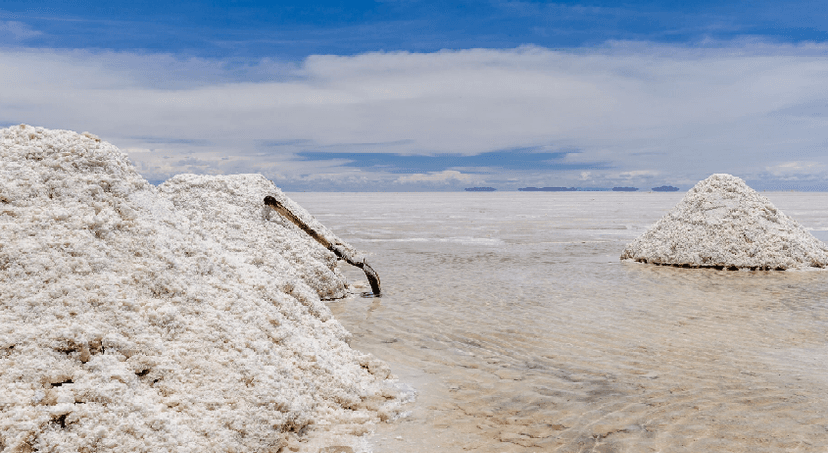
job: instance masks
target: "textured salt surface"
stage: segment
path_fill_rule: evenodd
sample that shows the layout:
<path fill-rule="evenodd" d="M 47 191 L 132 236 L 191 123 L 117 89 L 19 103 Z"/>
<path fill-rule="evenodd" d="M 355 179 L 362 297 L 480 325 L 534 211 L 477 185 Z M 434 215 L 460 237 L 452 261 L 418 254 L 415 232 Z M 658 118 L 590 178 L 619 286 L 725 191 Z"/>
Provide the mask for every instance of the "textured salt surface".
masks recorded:
<path fill-rule="evenodd" d="M 390 415 L 392 394 L 383 384 L 388 368 L 372 356 L 352 350 L 346 342 L 349 335 L 319 299 L 344 296 L 347 284 L 337 270 L 335 256 L 288 222 L 272 217 L 262 203 L 264 195 L 274 195 L 330 238 L 342 242 L 260 175 L 219 177 L 181 175 L 156 188 L 146 182 L 117 148 L 89 134 L 17 126 L 0 130 L 0 408 L 0 451 L 193 451 L 276 451 L 317 427 L 336 433 L 360 435 L 373 423 Z"/>
<path fill-rule="evenodd" d="M 657 222 L 651 229 L 626 246 L 620 258 L 655 264 L 746 269 L 785 269 L 828 266 L 828 247 L 809 233 L 795 221 L 776 209 L 769 200 L 752 189 L 741 179 L 727 174 L 714 174 L 693 187 L 674 209 Z"/>

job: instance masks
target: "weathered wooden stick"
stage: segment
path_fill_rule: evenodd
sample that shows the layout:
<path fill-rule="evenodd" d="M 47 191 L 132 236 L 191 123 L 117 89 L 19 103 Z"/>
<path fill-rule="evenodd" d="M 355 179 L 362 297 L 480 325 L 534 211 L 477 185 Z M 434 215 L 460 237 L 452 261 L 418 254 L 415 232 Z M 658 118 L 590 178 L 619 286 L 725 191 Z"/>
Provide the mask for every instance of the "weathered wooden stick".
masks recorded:
<path fill-rule="evenodd" d="M 360 261 L 357 260 L 339 244 L 332 244 L 316 231 L 296 216 L 291 211 L 272 196 L 266 196 L 263 203 L 274 210 L 297 226 L 327 249 L 331 251 L 339 258 L 363 270 L 368 280 L 374 295 L 380 296 L 380 279 L 378 275 L 364 258 Z"/>

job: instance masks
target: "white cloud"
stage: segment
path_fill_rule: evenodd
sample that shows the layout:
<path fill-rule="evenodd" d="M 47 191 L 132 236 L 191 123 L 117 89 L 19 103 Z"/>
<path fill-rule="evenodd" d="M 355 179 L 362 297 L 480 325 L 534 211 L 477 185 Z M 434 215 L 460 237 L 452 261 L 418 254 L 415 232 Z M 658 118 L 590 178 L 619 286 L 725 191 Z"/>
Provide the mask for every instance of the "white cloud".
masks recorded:
<path fill-rule="evenodd" d="M 658 176 L 660 172 L 652 170 L 635 170 L 631 171 L 621 172 L 618 176 L 619 178 L 624 179 L 647 178 L 652 178 Z"/>
<path fill-rule="evenodd" d="M 748 43 L 712 49 L 695 49 L 620 42 L 592 51 L 564 52 L 531 47 L 509 50 L 478 49 L 424 54 L 401 53 L 371 53 L 353 56 L 312 56 L 298 66 L 269 61 L 238 70 L 210 60 L 105 52 L 0 50 L 0 121 L 90 131 L 121 147 L 151 150 L 132 156 L 159 177 L 189 168 L 209 172 L 264 171 L 286 175 L 314 174 L 364 176 L 369 173 L 337 164 L 291 160 L 292 153 L 317 150 L 326 151 L 471 154 L 502 149 L 542 146 L 581 150 L 567 161 L 610 162 L 609 170 L 589 170 L 596 182 L 610 176 L 644 182 L 659 175 L 635 172 L 645 167 L 665 178 L 696 180 L 715 172 L 731 172 L 744 176 L 768 174 L 767 168 L 782 160 L 828 163 L 823 143 L 828 141 L 828 106 L 828 61 L 823 57 L 828 47 L 820 45 L 797 46 Z M 367 179 L 394 182 L 398 175 L 376 173 Z M 277 141 L 287 145 L 264 147 L 262 141 Z M 185 155 L 202 162 L 198 167 L 184 159 Z M 579 180 L 580 171 L 571 174 L 572 182 Z"/>
<path fill-rule="evenodd" d="M 787 178 L 793 176 L 805 176 L 822 175 L 824 179 L 827 176 L 825 171 L 826 167 L 824 164 L 812 161 L 792 161 L 790 162 L 785 162 L 775 165 L 766 167 L 766 171 L 772 175 L 778 177 Z"/>
<path fill-rule="evenodd" d="M 398 177 L 395 182 L 404 184 L 409 183 L 444 183 L 442 184 L 453 182 L 468 182 L 473 179 L 471 175 L 463 174 L 460 172 L 452 170 L 446 170 L 439 172 L 430 172 L 427 174 L 414 174 Z"/>
<path fill-rule="evenodd" d="M 24 23 L 16 21 L 0 21 L 0 42 L 5 41 L 21 41 L 41 35 L 41 32 L 33 29 L 28 25 Z"/>

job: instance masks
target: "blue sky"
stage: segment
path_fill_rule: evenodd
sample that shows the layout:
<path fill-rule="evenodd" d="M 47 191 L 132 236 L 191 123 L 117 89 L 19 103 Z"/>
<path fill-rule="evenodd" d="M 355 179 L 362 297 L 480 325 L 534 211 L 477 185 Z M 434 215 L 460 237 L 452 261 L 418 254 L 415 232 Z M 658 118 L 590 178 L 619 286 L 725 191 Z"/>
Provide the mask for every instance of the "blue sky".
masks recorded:
<path fill-rule="evenodd" d="M 669 183 L 686 189 L 713 172 L 728 172 L 742 177 L 758 189 L 828 190 L 828 6 L 812 1 L 663 2 L 401 1 L 264 2 L 248 1 L 130 2 L 0 1 L 0 125 L 22 124 L 93 132 L 127 152 L 147 179 L 157 182 L 179 172 L 216 173 L 262 172 L 286 190 L 456 190 L 473 185 L 490 185 L 506 191 L 526 186 L 637 187 L 645 189 Z"/>

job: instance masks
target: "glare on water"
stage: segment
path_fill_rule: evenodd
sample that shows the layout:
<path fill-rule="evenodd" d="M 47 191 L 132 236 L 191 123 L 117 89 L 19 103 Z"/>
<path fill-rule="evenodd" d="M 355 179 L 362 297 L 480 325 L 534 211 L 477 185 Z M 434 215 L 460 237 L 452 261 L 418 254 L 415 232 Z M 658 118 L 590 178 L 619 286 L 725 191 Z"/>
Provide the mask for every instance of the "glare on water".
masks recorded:
<path fill-rule="evenodd" d="M 419 393 L 408 416 L 380 429 L 372 441 L 374 452 L 649 451 L 826 451 L 828 439 L 828 271 L 754 272 L 684 269 L 620 262 L 620 250 L 681 200 L 682 193 L 495 193 L 293 193 L 289 195 L 341 237 L 365 253 L 382 278 L 384 296 L 377 299 L 354 297 L 329 303 L 337 318 L 353 335 L 352 346 L 384 359 L 403 383 L 411 384 Z M 824 239 L 828 239 L 828 194 L 765 193 L 777 207 Z M 343 269 L 352 281 L 364 279 L 358 270 Z"/>

